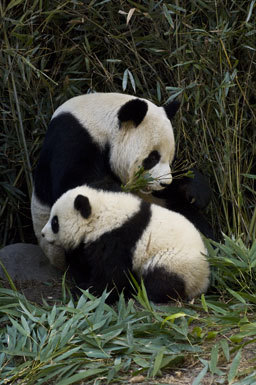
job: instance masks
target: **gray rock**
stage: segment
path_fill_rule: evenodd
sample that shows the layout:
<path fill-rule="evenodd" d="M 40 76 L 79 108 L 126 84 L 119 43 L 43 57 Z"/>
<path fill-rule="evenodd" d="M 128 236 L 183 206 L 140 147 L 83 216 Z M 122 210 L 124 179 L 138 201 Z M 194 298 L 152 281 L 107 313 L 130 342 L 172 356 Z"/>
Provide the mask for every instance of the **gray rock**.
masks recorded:
<path fill-rule="evenodd" d="M 19 283 L 25 283 L 31 280 L 39 282 L 45 282 L 49 280 L 59 280 L 62 276 L 62 272 L 51 265 L 48 260 L 39 246 L 31 244 L 19 243 L 6 246 L 0 250 L 0 259 L 7 271 L 11 278 L 15 281 Z M 5 274 L 0 264 L 0 278 L 7 280 L 7 279 Z"/>

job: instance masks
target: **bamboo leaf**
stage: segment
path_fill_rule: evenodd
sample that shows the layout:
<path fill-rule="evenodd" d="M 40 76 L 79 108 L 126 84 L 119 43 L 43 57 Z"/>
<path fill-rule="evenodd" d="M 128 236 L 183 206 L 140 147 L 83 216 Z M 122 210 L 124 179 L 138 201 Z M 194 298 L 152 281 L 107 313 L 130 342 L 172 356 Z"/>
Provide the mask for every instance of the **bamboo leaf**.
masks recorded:
<path fill-rule="evenodd" d="M 161 348 L 158 352 L 155 358 L 154 364 L 152 372 L 152 377 L 155 377 L 158 373 L 161 367 L 164 354 L 165 348 Z"/>
<path fill-rule="evenodd" d="M 30 333 L 25 330 L 18 322 L 11 318 L 10 319 L 10 320 L 13 326 L 24 336 L 29 337 Z"/>
<path fill-rule="evenodd" d="M 209 368 L 212 374 L 215 374 L 217 366 L 218 358 L 219 344 L 215 344 L 212 348 L 211 353 L 211 358 L 209 364 Z"/>
<path fill-rule="evenodd" d="M 228 375 L 228 380 L 229 384 L 231 384 L 236 376 L 237 375 L 238 367 L 240 363 L 241 358 L 241 354 L 242 350 L 240 349 L 237 353 L 232 361 Z"/>
<path fill-rule="evenodd" d="M 82 380 L 87 379 L 91 377 L 96 378 L 97 375 L 104 372 L 106 370 L 102 368 L 99 369 L 89 369 L 76 374 L 70 377 L 60 381 L 55 384 L 58 385 L 69 385 Z"/>
<path fill-rule="evenodd" d="M 194 380 L 193 379 L 192 385 L 200 385 L 201 381 L 205 376 L 207 373 L 208 369 L 208 365 L 206 366 L 205 366 Z"/>
<path fill-rule="evenodd" d="M 208 313 L 208 309 L 204 294 L 201 295 L 201 300 L 202 306 L 205 312 Z"/>
<path fill-rule="evenodd" d="M 228 288 L 229 293 L 234 297 L 240 302 L 246 304 L 246 302 L 244 298 L 238 293 Z"/>
<path fill-rule="evenodd" d="M 167 7 L 164 3 L 163 5 L 163 8 L 164 14 L 168 22 L 172 29 L 174 29 L 174 23 L 171 16 L 170 12 L 169 12 Z"/>
<path fill-rule="evenodd" d="M 122 85 L 122 90 L 125 91 L 127 87 L 128 77 L 128 70 L 127 68 L 124 72 L 123 76 Z"/>
<path fill-rule="evenodd" d="M 131 72 L 128 70 L 128 73 L 131 84 L 134 91 L 135 93 L 136 91 L 136 86 L 134 78 Z"/>
<path fill-rule="evenodd" d="M 23 0 L 11 0 L 7 6 L 5 11 L 7 14 L 7 11 L 10 11 L 13 7 L 17 6 L 22 3 L 23 3 Z"/>
<path fill-rule="evenodd" d="M 251 17 L 255 3 L 256 0 L 252 0 L 250 4 L 249 10 L 247 15 L 246 22 L 247 23 L 248 23 Z"/>
<path fill-rule="evenodd" d="M 229 347 L 228 343 L 226 339 L 222 339 L 220 342 L 220 344 L 222 348 L 224 354 L 227 361 L 229 362 L 230 358 Z"/>

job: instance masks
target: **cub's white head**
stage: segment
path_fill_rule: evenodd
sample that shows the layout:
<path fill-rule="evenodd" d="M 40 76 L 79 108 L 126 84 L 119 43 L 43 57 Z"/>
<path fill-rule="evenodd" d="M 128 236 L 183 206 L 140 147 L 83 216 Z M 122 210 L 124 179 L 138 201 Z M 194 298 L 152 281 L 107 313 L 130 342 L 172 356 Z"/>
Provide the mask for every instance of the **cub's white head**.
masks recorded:
<path fill-rule="evenodd" d="M 64 193 L 55 203 L 52 207 L 49 220 L 42 230 L 41 232 L 42 236 L 51 244 L 62 247 L 65 249 L 74 248 L 82 242 L 88 231 L 89 234 L 90 230 L 91 206 L 87 196 L 79 194 L 79 187 Z"/>

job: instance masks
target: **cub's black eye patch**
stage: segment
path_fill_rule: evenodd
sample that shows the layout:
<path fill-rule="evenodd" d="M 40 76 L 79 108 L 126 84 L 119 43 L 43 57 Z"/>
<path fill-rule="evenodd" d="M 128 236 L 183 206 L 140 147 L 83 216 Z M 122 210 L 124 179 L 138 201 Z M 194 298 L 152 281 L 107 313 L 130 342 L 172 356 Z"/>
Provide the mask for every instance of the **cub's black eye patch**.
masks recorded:
<path fill-rule="evenodd" d="M 144 168 L 144 170 L 149 170 L 155 166 L 159 161 L 160 160 L 160 156 L 159 152 L 155 150 L 156 151 L 152 151 L 147 158 L 144 159 L 142 165 Z"/>
<path fill-rule="evenodd" d="M 53 233 L 56 233 L 54 234 L 58 233 L 59 229 L 59 225 L 58 218 L 57 216 L 54 216 L 51 221 L 51 225 Z"/>

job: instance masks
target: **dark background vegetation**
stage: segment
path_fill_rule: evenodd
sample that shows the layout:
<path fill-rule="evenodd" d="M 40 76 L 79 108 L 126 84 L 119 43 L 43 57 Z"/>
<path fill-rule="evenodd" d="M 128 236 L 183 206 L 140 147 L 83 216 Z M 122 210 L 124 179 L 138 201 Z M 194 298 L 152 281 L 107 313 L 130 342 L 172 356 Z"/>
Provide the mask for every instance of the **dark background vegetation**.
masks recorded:
<path fill-rule="evenodd" d="M 256 223 L 255 199 L 256 149 L 255 113 L 256 97 L 255 54 L 256 48 L 255 1 L 234 0 L 118 1 L 106 1 L 3 0 L 0 5 L 1 29 L 0 74 L 1 81 L 0 182 L 0 245 L 18 241 L 33 241 L 29 206 L 32 186 L 32 172 L 36 164 L 48 122 L 55 108 L 70 97 L 92 91 L 125 92 L 149 99 L 160 105 L 171 99 L 177 98 L 183 103 L 174 123 L 178 159 L 196 163 L 198 168 L 209 178 L 213 191 L 213 200 L 207 216 L 215 228 L 250 243 L 255 235 Z"/>

